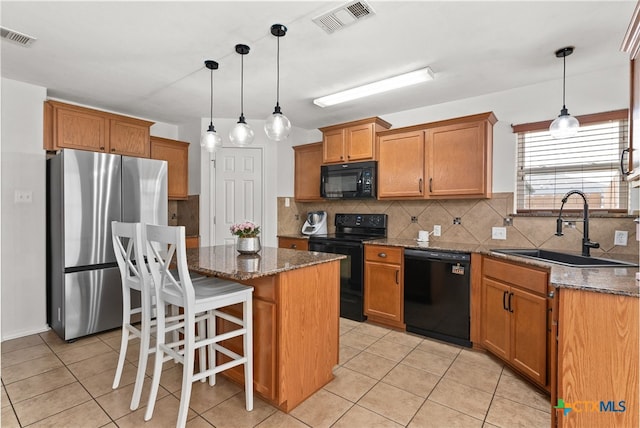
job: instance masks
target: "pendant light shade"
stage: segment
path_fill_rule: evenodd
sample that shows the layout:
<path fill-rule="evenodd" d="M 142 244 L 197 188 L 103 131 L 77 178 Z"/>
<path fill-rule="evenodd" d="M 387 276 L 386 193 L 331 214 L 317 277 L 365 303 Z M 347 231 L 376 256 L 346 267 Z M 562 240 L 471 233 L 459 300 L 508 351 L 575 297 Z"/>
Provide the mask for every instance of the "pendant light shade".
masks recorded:
<path fill-rule="evenodd" d="M 212 121 L 213 113 L 213 70 L 218 69 L 218 62 L 211 60 L 206 60 L 205 65 L 210 71 L 210 123 L 206 132 L 202 134 L 200 144 L 202 149 L 212 153 L 222 146 L 222 142 L 221 138 L 216 131 Z"/>
<path fill-rule="evenodd" d="M 241 113 L 238 122 L 230 132 L 229 137 L 232 143 L 239 146 L 245 146 L 251 144 L 254 138 L 254 133 L 253 131 L 246 122 L 243 112 L 243 61 L 244 55 L 248 54 L 250 50 L 249 46 L 241 44 L 235 46 L 236 52 L 241 55 Z"/>
<path fill-rule="evenodd" d="M 271 34 L 277 37 L 277 98 L 274 112 L 266 119 L 264 126 L 265 131 L 269 139 L 276 141 L 280 141 L 284 140 L 289 136 L 291 128 L 291 124 L 288 118 L 282 114 L 279 102 L 279 50 L 280 38 L 286 36 L 287 29 L 283 24 L 275 24 L 271 26 Z"/>
<path fill-rule="evenodd" d="M 574 137 L 577 133 L 580 125 L 578 120 L 569 114 L 565 104 L 565 92 L 566 70 L 566 56 L 573 54 L 574 47 L 566 47 L 556 51 L 555 53 L 556 57 L 563 58 L 563 106 L 559 115 L 551 124 L 549 130 L 552 137 L 557 139 L 562 138 Z"/>

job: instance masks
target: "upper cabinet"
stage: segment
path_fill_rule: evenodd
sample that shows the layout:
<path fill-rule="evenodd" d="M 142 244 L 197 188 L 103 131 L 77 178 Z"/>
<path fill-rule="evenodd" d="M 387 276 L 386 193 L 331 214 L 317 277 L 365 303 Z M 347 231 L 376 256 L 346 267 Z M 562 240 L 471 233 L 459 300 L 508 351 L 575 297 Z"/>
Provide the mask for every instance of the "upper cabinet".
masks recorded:
<path fill-rule="evenodd" d="M 630 93 L 629 116 L 629 152 L 626 165 L 623 165 L 624 158 L 620 161 L 624 172 L 628 172 L 627 179 L 632 180 L 636 180 L 640 179 L 640 152 L 634 151 L 634 147 L 637 148 L 640 140 L 640 1 L 636 7 L 623 42 L 622 49 L 630 55 Z"/>
<path fill-rule="evenodd" d="M 151 145 L 151 159 L 167 160 L 168 166 L 168 198 L 171 200 L 183 200 L 188 198 L 188 155 L 189 143 L 185 142 L 152 136 L 150 137 Z"/>
<path fill-rule="evenodd" d="M 339 163 L 370 160 L 375 159 L 375 143 L 376 133 L 390 128 L 391 124 L 377 117 L 373 117 L 356 121 L 320 128 L 323 133 L 323 163 Z"/>
<path fill-rule="evenodd" d="M 493 125 L 497 120 L 492 112 L 381 132 L 378 135 L 377 151 L 378 163 L 378 199 L 463 198 L 484 198 L 491 197 L 492 187 L 492 147 Z"/>
<path fill-rule="evenodd" d="M 150 157 L 149 129 L 153 122 L 114 114 L 50 100 L 44 103 L 44 137 L 43 144 L 45 150 L 56 150 L 67 148 L 109 153 L 140 157 Z"/>
<path fill-rule="evenodd" d="M 294 181 L 294 199 L 297 201 L 313 201 L 322 200 L 320 193 L 320 174 L 323 157 L 323 145 L 321 141 L 317 143 L 308 144 L 293 147 L 295 152 Z"/>

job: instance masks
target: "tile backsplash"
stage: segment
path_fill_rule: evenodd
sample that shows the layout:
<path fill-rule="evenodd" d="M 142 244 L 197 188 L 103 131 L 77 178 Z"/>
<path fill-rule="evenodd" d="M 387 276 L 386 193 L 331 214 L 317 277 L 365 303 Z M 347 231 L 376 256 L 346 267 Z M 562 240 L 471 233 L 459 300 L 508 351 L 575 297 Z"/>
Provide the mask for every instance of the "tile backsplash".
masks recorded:
<path fill-rule="evenodd" d="M 434 241 L 469 243 L 520 248 L 543 248 L 577 252 L 581 250 L 582 230 L 582 222 L 575 222 L 575 228 L 564 226 L 564 236 L 555 236 L 556 226 L 556 217 L 512 216 L 512 226 L 505 226 L 507 233 L 507 240 L 492 240 L 492 227 L 503 227 L 503 220 L 513 212 L 513 193 L 495 193 L 491 199 L 438 200 L 414 201 L 343 200 L 315 202 L 296 202 L 290 197 L 290 206 L 285 208 L 285 197 L 278 197 L 278 235 L 299 235 L 308 211 L 325 210 L 329 214 L 328 228 L 330 233 L 336 229 L 333 224 L 335 213 L 388 213 L 388 238 L 416 238 L 419 230 L 433 230 L 433 225 L 441 225 L 442 236 L 429 238 Z M 613 253 L 638 255 L 639 250 L 634 219 L 627 217 L 591 217 L 589 234 L 592 241 L 600 242 L 600 249 L 592 249 L 592 256 L 604 253 Z M 614 246 L 615 230 L 628 232 L 628 246 Z M 456 217 L 460 219 L 460 224 L 453 224 Z M 413 216 L 417 222 L 411 222 Z"/>

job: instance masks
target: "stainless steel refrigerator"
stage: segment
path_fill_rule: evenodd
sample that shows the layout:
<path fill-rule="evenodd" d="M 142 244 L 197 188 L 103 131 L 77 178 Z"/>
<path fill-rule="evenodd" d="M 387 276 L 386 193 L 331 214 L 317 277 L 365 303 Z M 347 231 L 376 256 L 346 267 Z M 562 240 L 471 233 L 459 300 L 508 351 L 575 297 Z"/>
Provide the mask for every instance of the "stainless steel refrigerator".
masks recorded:
<path fill-rule="evenodd" d="M 166 225 L 168 205 L 167 184 L 167 162 L 163 161 L 84 151 L 65 149 L 47 160 L 47 317 L 49 324 L 63 340 L 69 340 L 121 326 L 122 320 L 122 296 L 121 281 L 111 241 L 111 221 L 138 222 Z"/>

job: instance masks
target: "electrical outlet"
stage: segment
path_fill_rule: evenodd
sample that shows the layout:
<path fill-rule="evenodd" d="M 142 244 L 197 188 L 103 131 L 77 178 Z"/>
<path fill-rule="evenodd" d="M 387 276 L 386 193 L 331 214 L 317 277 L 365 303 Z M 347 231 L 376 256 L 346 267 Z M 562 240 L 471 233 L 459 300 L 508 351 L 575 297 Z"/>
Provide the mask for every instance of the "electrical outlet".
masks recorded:
<path fill-rule="evenodd" d="M 507 234 L 506 227 L 492 227 L 492 239 L 497 240 L 506 240 L 507 238 Z"/>
<path fill-rule="evenodd" d="M 16 203 L 31 203 L 32 201 L 32 191 L 28 190 L 15 190 L 14 201 Z"/>
<path fill-rule="evenodd" d="M 621 231 L 617 230 L 615 231 L 614 240 L 614 245 L 622 246 L 626 246 L 627 244 L 628 236 L 628 232 L 626 231 Z"/>
<path fill-rule="evenodd" d="M 453 220 L 453 224 L 461 224 L 461 218 L 459 217 L 455 217 Z"/>
<path fill-rule="evenodd" d="M 441 236 L 441 225 L 434 225 L 433 228 L 433 235 L 434 237 L 438 237 Z"/>
<path fill-rule="evenodd" d="M 284 203 L 285 207 L 290 207 L 290 199 L 289 197 L 285 197 Z"/>

